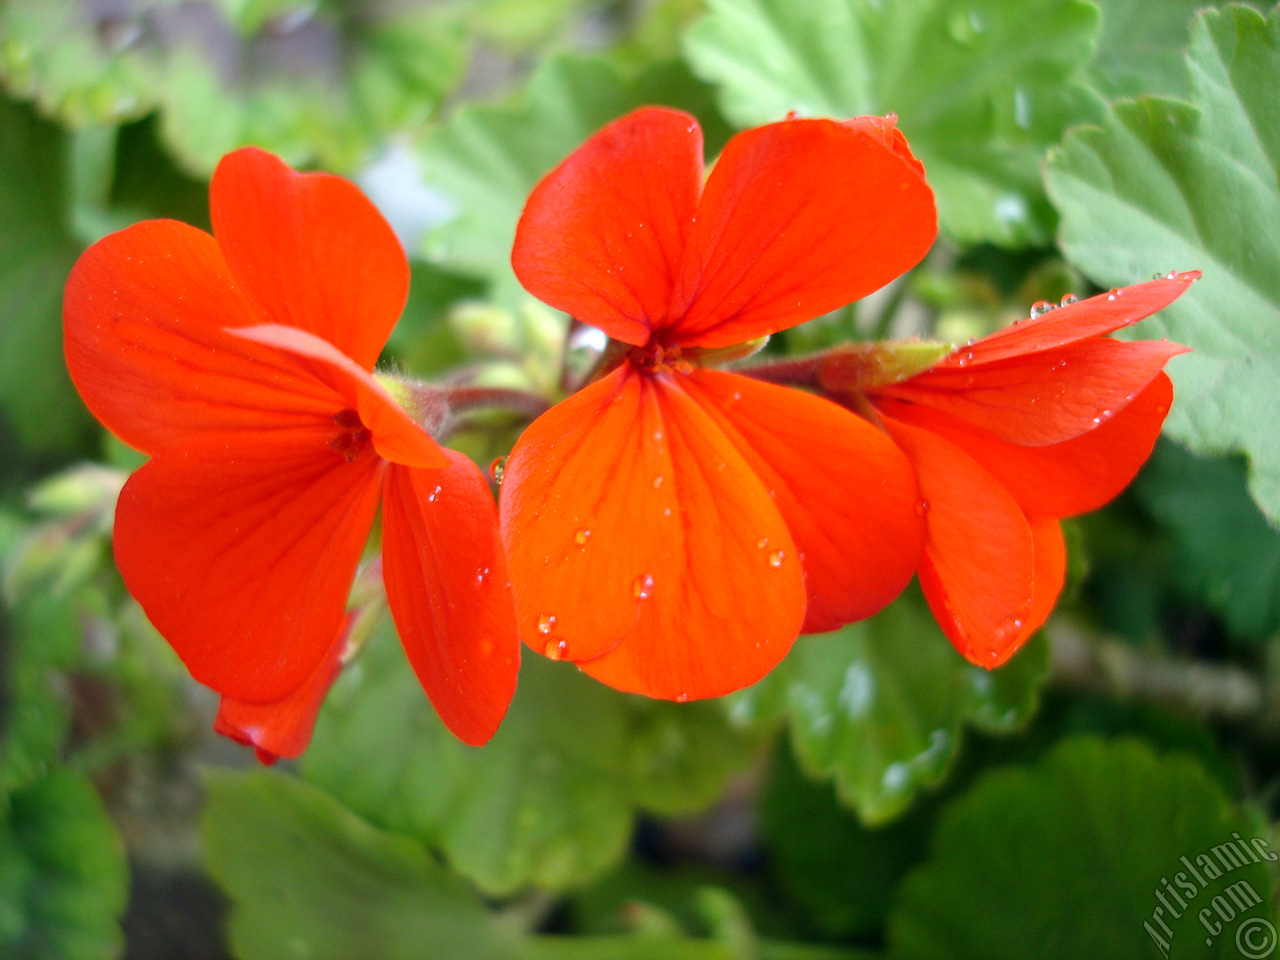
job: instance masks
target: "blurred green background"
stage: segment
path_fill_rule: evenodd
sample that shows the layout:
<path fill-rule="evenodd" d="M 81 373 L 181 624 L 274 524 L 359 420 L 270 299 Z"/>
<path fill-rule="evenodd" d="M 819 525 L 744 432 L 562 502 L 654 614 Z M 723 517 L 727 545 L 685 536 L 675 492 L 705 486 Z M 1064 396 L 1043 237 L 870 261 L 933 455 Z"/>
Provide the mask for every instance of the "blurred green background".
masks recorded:
<path fill-rule="evenodd" d="M 966 960 L 1272 956 L 1276 864 L 1247 852 L 1274 847 L 1280 788 L 1280 18 L 1264 4 L 1204 6 L 1187 0 L 349 0 L 0 0 L 0 958 L 574 960 Z M 1198 268 L 1205 279 L 1133 336 L 1171 338 L 1195 349 L 1170 365 L 1178 397 L 1156 454 L 1128 493 L 1099 513 L 1068 523 L 1070 582 L 1054 618 L 1009 665 L 992 674 L 963 662 L 938 631 L 914 588 L 875 619 L 801 642 L 764 682 L 722 700 L 677 706 L 618 693 L 529 654 L 509 719 L 489 747 L 464 748 L 439 725 L 384 623 L 331 693 L 306 757 L 268 770 L 210 731 L 215 696 L 195 685 L 125 592 L 109 556 L 113 498 L 138 457 L 102 432 L 79 403 L 61 363 L 60 304 L 67 271 L 87 244 L 140 218 L 171 217 L 207 227 L 206 181 L 221 154 L 247 143 L 356 179 L 393 223 L 413 262 L 413 294 L 384 362 L 423 378 L 465 367 L 483 382 L 554 393 L 567 320 L 525 296 L 507 266 L 515 219 L 536 180 L 601 124 L 646 102 L 674 105 L 697 114 L 715 151 L 734 130 L 785 116 L 896 113 L 938 196 L 942 237 L 923 264 L 885 293 L 774 338 L 774 353 L 806 352 L 849 339 L 929 333 L 959 342 L 1025 317 L 1029 304 Z M 455 438 L 482 465 L 510 449 L 511 431 L 481 428 Z"/>

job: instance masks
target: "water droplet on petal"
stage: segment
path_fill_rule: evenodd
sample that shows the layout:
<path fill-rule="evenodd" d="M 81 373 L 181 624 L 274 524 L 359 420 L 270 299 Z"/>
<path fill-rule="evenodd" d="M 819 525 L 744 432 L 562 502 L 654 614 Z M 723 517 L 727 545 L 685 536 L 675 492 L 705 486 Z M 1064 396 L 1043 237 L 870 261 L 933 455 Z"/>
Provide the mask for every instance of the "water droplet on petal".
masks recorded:
<path fill-rule="evenodd" d="M 562 637 L 550 637 L 544 646 L 543 651 L 546 656 L 553 660 L 559 660 L 563 658 L 567 650 L 567 641 Z"/>
<path fill-rule="evenodd" d="M 1063 306 L 1069 306 L 1078 302 L 1080 297 L 1073 293 L 1067 293 L 1061 298 L 1060 305 Z"/>
<path fill-rule="evenodd" d="M 757 548 L 762 550 L 767 548 L 769 541 L 767 537 L 763 537 L 757 541 Z"/>
<path fill-rule="evenodd" d="M 917 516 L 923 516 L 929 511 L 929 503 L 925 500 L 920 500 L 915 504 L 914 511 Z"/>
<path fill-rule="evenodd" d="M 537 627 L 539 632 L 545 635 L 550 634 L 557 622 L 557 618 L 554 614 L 544 613 L 539 618 Z"/>
<path fill-rule="evenodd" d="M 483 584 L 487 581 L 490 575 L 490 568 L 486 567 L 479 567 L 476 576 L 477 583 Z"/>
<path fill-rule="evenodd" d="M 1042 300 L 1034 302 L 1030 309 L 1030 318 L 1035 319 L 1054 309 L 1055 304 Z"/>
<path fill-rule="evenodd" d="M 768 562 L 771 567 L 776 569 L 781 567 L 785 558 L 785 552 L 778 550 L 770 553 L 768 557 Z"/>
<path fill-rule="evenodd" d="M 490 475 L 496 484 L 501 485 L 507 461 L 507 456 L 502 456 L 493 460 L 490 466 Z"/>
<path fill-rule="evenodd" d="M 691 696 L 686 692 L 681 692 L 675 697 L 676 701 L 681 703 L 688 702 Z"/>
<path fill-rule="evenodd" d="M 440 496 L 442 492 L 442 488 L 440 485 L 436 485 L 428 495 L 427 500 L 430 502 L 435 502 Z"/>
<path fill-rule="evenodd" d="M 1157 271 L 1152 274 L 1152 280 L 1156 281 L 1164 279 L 1167 279 L 1164 273 Z"/>
<path fill-rule="evenodd" d="M 660 475 L 654 478 L 653 485 L 654 489 L 657 489 L 661 487 L 664 481 L 664 477 Z"/>
<path fill-rule="evenodd" d="M 659 442 L 664 439 L 664 435 L 663 431 L 659 430 L 655 430 L 652 435 L 655 442 Z"/>
<path fill-rule="evenodd" d="M 585 528 L 581 528 L 575 533 L 574 542 L 580 546 L 585 546 L 591 537 L 591 531 Z"/>
<path fill-rule="evenodd" d="M 633 596 L 637 599 L 647 599 L 652 595 L 655 585 L 654 578 L 649 574 L 644 574 L 635 578 L 632 585 Z"/>

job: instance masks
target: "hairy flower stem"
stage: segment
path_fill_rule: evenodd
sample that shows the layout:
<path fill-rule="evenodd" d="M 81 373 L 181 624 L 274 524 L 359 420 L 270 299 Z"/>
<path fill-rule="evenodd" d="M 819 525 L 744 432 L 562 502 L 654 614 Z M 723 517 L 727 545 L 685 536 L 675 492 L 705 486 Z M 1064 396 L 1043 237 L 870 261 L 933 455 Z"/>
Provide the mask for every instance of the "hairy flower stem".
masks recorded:
<path fill-rule="evenodd" d="M 932 341 L 910 340 L 846 343 L 814 355 L 771 362 L 737 369 L 738 373 L 779 384 L 814 387 L 835 395 L 856 393 L 904 381 L 934 366 L 953 350 L 952 344 Z"/>
<path fill-rule="evenodd" d="M 491 408 L 510 412 L 533 420 L 552 406 L 545 398 L 528 392 L 510 389 L 481 387 L 451 387 L 442 391 L 451 413 L 456 413 L 483 408 Z"/>
<path fill-rule="evenodd" d="M 815 387 L 819 385 L 819 376 L 824 357 L 823 353 L 813 355 L 763 362 L 735 368 L 734 372 L 757 379 L 777 384 Z"/>

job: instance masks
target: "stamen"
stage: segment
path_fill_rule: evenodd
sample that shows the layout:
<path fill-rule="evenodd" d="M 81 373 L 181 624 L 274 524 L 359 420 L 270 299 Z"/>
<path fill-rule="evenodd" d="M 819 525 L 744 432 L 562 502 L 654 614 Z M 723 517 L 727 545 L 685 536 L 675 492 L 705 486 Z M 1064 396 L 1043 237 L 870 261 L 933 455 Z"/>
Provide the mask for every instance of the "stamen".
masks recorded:
<path fill-rule="evenodd" d="M 371 448 L 371 431 L 364 425 L 356 411 L 352 409 L 344 409 L 334 414 L 333 420 L 340 430 L 330 444 L 331 448 L 347 461 L 353 462 Z"/>

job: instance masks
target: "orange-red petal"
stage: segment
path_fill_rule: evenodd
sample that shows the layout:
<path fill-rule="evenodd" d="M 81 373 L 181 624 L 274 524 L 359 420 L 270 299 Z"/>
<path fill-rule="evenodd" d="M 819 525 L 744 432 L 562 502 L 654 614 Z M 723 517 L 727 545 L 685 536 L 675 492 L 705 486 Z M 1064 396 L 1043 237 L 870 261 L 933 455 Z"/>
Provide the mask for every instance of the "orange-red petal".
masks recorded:
<path fill-rule="evenodd" d="M 892 440 L 865 420 L 828 401 L 803 392 L 720 371 L 700 370 L 691 376 L 692 390 L 770 491 L 795 542 L 804 572 L 808 601 L 804 632 L 824 632 L 873 614 L 897 596 L 913 576 L 923 550 L 925 527 L 913 468 Z"/>
<path fill-rule="evenodd" d="M 976 644 L 963 649 L 957 644 L 957 648 L 973 663 L 991 669 L 1003 665 L 1042 626 L 1054 608 L 1065 579 L 1066 552 L 1059 522 L 1054 519 L 1042 518 L 1028 521 L 1032 539 L 1034 556 L 1031 588 L 1032 600 L 1029 614 L 1018 628 L 990 645 Z M 921 578 L 922 585 L 938 576 L 935 570 L 925 571 L 922 567 Z M 925 586 L 926 597 L 939 596 L 938 586 Z M 938 616 L 934 599 L 929 600 L 931 607 Z M 956 644 L 956 635 L 948 633 L 952 642 Z"/>
<path fill-rule="evenodd" d="M 383 575 L 391 611 L 410 662 L 445 725 L 464 742 L 477 746 L 490 740 L 504 716 L 515 689 L 519 663 L 519 643 L 514 608 L 498 528 L 497 512 L 488 484 L 474 463 L 458 452 L 445 451 L 451 464 L 442 470 L 424 470 L 392 465 L 386 475 L 383 513 Z"/>
<path fill-rule="evenodd" d="M 303 371 L 332 388 L 350 408 L 356 410 L 362 423 L 371 431 L 373 447 L 384 459 L 411 467 L 440 468 L 449 464 L 443 450 L 369 373 L 325 340 L 298 328 L 269 324 L 230 331 L 234 337 L 271 347 L 284 357 L 292 358 Z"/>
<path fill-rule="evenodd" d="M 1124 408 L 1159 375 L 1170 358 L 1188 349 L 1166 341 L 1122 342 L 1099 336 L 1061 347 L 967 368 L 932 369 L 900 384 L 878 390 L 877 395 L 908 401 L 937 409 L 1008 442 L 1030 446 L 1058 444 L 1091 431 Z"/>
<path fill-rule="evenodd" d="M 822 119 L 790 120 L 742 132 L 730 141 L 709 176 L 678 273 L 668 320 L 660 325 L 669 342 L 714 347 L 739 343 L 794 326 L 873 292 L 919 262 L 937 234 L 933 196 L 921 168 L 887 118 L 859 118 L 844 124 Z"/>
<path fill-rule="evenodd" d="M 1162 373 L 1128 405 L 1094 429 L 1071 440 L 1051 446 L 1031 447 L 1009 443 L 933 409 L 891 401 L 880 401 L 881 408 L 891 416 L 935 432 L 953 442 L 992 474 L 1017 500 L 1029 517 L 1069 517 L 1097 509 L 1122 492 L 1149 456 L 1172 402 L 1173 390 L 1169 377 Z"/>
<path fill-rule="evenodd" d="M 222 696 L 214 727 L 217 732 L 247 746 L 253 746 L 260 762 L 271 764 L 281 757 L 292 758 L 300 756 L 309 744 L 319 710 L 330 688 L 341 670 L 341 658 L 345 649 L 351 614 L 344 617 L 335 640 L 307 679 L 298 688 L 279 700 L 263 702 L 240 700 L 226 696 Z"/>
<path fill-rule="evenodd" d="M 331 415 L 342 407 L 341 397 L 276 350 L 235 337 L 224 328 L 262 323 L 265 318 L 237 289 L 214 238 L 196 229 L 173 221 L 148 221 L 111 235 L 88 249 L 75 265 L 67 285 L 64 306 L 64 346 L 69 372 L 86 404 L 98 419 L 128 444 L 150 453 L 194 436 L 245 430 L 307 428 L 319 415 Z"/>
<path fill-rule="evenodd" d="M 552 656 L 576 660 L 585 671 L 618 688 L 670 699 L 689 699 L 722 694 L 754 682 L 782 658 L 801 629 L 805 606 L 803 579 L 791 536 L 769 493 L 728 438 L 687 391 L 681 374 L 646 375 L 626 364 L 538 418 L 517 443 L 504 472 L 501 513 L 522 636 L 531 646 Z"/>
<path fill-rule="evenodd" d="M 116 510 L 114 547 L 117 564 L 132 595 L 201 683 L 235 699 L 267 702 L 285 697 L 306 682 L 339 631 L 353 577 L 376 512 L 382 463 L 370 450 L 350 462 L 331 448 L 332 417 L 317 422 L 311 437 L 263 432 L 194 441 L 165 451 L 136 471 L 123 488 Z"/>
<path fill-rule="evenodd" d="M 1022 636 L 1014 638 L 998 656 L 996 666 L 1004 662 L 1037 630 L 1045 623 L 1057 602 L 1065 581 L 1066 565 L 1066 550 L 1060 523 L 1052 518 L 1030 519 L 1035 553 L 1033 595 L 1031 614 L 1023 628 Z"/>
<path fill-rule="evenodd" d="M 1200 275 L 1199 270 L 1141 283 L 1053 309 L 1035 318 L 1019 322 L 958 350 L 939 364 L 939 369 L 970 367 L 1061 347 L 1091 337 L 1103 335 L 1138 322 L 1163 308 L 1183 294 Z"/>
<path fill-rule="evenodd" d="M 517 229 L 512 256 L 513 267 L 522 284 L 537 297 L 624 342 L 645 344 L 651 329 L 665 319 L 675 274 L 694 216 L 702 177 L 702 134 L 694 117 L 676 110 L 649 107 L 634 112 L 602 128 L 541 181 L 529 197 Z"/>
<path fill-rule="evenodd" d="M 267 321 L 297 327 L 324 338 L 366 370 L 371 370 L 404 306 L 408 292 L 409 266 L 396 236 L 372 203 L 350 181 L 324 173 L 297 174 L 273 155 L 252 147 L 226 155 L 215 170 L 210 187 L 210 208 L 214 232 L 238 284 L 265 311 Z"/>
<path fill-rule="evenodd" d="M 1034 535 L 1020 506 L 992 475 L 951 442 L 919 427 L 884 417 L 886 427 L 914 465 L 926 504 L 927 543 L 918 575 L 924 594 L 942 630 L 965 657 L 983 666 L 993 666 L 1022 635 L 1033 614 L 1036 572 Z"/>

